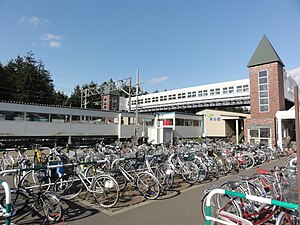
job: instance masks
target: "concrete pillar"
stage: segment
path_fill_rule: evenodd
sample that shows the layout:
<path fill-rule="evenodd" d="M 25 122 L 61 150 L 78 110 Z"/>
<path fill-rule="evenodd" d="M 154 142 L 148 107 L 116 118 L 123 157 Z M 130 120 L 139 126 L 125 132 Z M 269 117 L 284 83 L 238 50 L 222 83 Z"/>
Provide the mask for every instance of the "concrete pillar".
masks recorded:
<path fill-rule="evenodd" d="M 202 137 L 205 138 L 206 137 L 205 130 L 205 116 L 203 113 L 202 118 Z"/>
<path fill-rule="evenodd" d="M 119 113 L 118 116 L 118 138 L 120 141 L 121 137 L 122 123 L 122 113 Z"/>
<path fill-rule="evenodd" d="M 71 145 L 72 143 L 71 136 L 68 136 L 68 145 Z"/>
<path fill-rule="evenodd" d="M 240 143 L 239 142 L 239 120 L 237 119 L 235 120 L 236 130 L 236 144 Z"/>
<path fill-rule="evenodd" d="M 282 136 L 283 138 L 282 133 L 282 120 L 281 118 L 277 118 L 277 133 L 278 131 L 277 136 L 277 146 L 282 149 L 282 143 L 283 145 Z"/>

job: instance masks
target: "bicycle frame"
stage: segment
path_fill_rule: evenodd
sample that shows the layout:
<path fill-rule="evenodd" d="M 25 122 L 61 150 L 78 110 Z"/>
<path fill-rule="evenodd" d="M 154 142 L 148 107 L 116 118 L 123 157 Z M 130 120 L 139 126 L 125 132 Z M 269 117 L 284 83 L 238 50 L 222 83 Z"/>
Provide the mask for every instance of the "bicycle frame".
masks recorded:
<path fill-rule="evenodd" d="M 88 192 L 94 192 L 91 188 L 93 181 L 94 183 L 95 177 L 96 176 L 92 176 L 92 180 L 90 181 L 88 177 L 83 172 L 76 168 L 75 169 L 76 176 L 77 174 L 81 182 L 85 187 Z"/>

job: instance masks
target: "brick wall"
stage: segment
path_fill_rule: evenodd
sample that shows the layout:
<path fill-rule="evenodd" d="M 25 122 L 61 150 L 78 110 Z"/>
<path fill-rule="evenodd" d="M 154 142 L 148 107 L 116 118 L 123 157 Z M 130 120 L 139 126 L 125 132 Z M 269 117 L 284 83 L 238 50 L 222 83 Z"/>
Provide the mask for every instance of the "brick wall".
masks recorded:
<path fill-rule="evenodd" d="M 255 125 L 258 127 L 256 128 L 263 127 L 265 126 L 263 125 L 271 125 L 271 137 L 272 147 L 276 145 L 276 131 L 275 124 L 276 126 L 275 118 L 259 118 L 255 119 L 251 118 L 252 119 L 245 119 L 244 123 L 245 129 L 245 134 L 244 132 L 245 138 L 245 140 L 248 141 L 248 129 L 249 125 Z"/>
<path fill-rule="evenodd" d="M 284 110 L 285 108 L 284 90 L 283 69 L 282 65 L 278 62 L 274 62 L 272 63 L 255 66 L 249 68 L 250 90 L 251 117 L 251 119 L 245 120 L 245 140 L 248 140 L 248 129 L 249 125 L 255 125 L 257 129 L 263 126 L 267 124 L 271 126 L 271 136 L 272 146 L 276 146 L 276 130 L 275 115 L 277 111 Z M 263 70 L 267 70 L 268 76 L 269 105 L 269 112 L 260 112 L 259 105 L 259 96 L 258 77 L 259 71 Z"/>
<path fill-rule="evenodd" d="M 283 69 L 281 64 L 277 62 L 267 64 L 251 67 L 250 68 L 250 76 L 249 74 L 250 82 L 250 88 L 251 86 L 250 94 L 251 114 L 251 118 L 271 118 L 275 117 L 275 113 L 280 110 L 284 110 L 285 108 L 284 92 L 283 73 Z M 258 73 L 263 70 L 268 70 L 268 77 L 269 99 L 269 112 L 259 112 L 259 101 L 258 78 Z"/>

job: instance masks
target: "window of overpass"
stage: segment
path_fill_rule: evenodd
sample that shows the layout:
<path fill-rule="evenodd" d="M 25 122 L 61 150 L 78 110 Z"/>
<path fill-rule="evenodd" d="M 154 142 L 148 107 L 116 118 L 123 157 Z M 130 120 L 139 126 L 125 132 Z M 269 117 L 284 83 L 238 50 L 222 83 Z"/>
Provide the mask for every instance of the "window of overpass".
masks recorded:
<path fill-rule="evenodd" d="M 11 120 L 20 121 L 24 121 L 24 116 L 25 116 L 23 112 L 18 112 L 4 111 L 0 111 L 0 120 Z"/>
<path fill-rule="evenodd" d="M 44 122 L 48 122 L 49 120 L 49 114 L 38 113 L 28 112 L 27 111 L 25 120 L 28 121 Z"/>
<path fill-rule="evenodd" d="M 243 91 L 242 86 L 243 85 L 239 85 L 238 87 L 237 85 L 237 93 L 241 93 Z"/>
<path fill-rule="evenodd" d="M 249 85 L 243 85 L 243 92 L 249 92 Z"/>
<path fill-rule="evenodd" d="M 152 97 L 152 102 L 158 102 L 158 97 Z"/>

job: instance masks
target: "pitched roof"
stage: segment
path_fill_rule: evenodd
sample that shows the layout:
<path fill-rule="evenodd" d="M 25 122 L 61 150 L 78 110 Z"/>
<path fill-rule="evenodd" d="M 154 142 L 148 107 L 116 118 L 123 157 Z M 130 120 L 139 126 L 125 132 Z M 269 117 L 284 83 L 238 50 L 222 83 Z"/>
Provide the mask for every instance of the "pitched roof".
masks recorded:
<path fill-rule="evenodd" d="M 264 64 L 274 62 L 278 62 L 282 64 L 282 66 L 285 66 L 268 39 L 264 34 L 259 44 L 251 58 L 247 66 L 250 67 Z"/>

